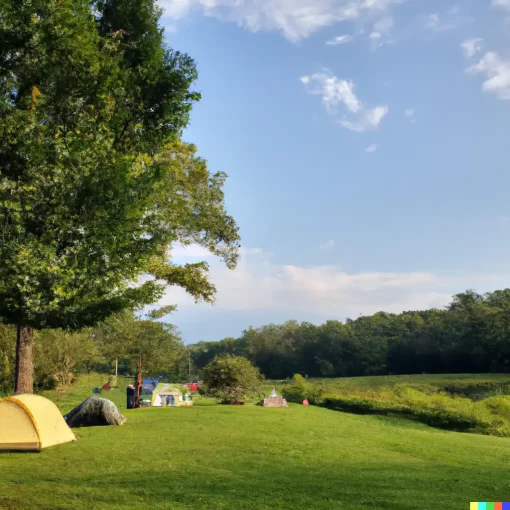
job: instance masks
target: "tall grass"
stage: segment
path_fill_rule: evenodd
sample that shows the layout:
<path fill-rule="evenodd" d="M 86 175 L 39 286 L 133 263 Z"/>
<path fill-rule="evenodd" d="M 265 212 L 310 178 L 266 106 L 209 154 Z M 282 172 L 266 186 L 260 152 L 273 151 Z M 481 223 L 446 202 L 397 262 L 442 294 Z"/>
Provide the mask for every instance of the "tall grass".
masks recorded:
<path fill-rule="evenodd" d="M 458 431 L 498 436 L 510 436 L 510 379 L 506 376 L 491 377 L 467 376 L 401 376 L 362 378 L 297 381 L 293 379 L 284 390 L 288 399 L 297 402 L 305 395 L 310 395 L 310 403 L 330 409 L 358 414 L 369 414 L 393 416 L 414 420 L 439 428 Z"/>

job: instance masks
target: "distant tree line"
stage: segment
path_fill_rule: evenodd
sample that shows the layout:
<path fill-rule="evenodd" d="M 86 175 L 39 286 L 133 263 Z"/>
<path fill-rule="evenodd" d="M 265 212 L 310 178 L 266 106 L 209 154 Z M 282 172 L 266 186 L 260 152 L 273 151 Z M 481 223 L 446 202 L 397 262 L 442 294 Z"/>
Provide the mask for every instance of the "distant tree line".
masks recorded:
<path fill-rule="evenodd" d="M 50 329 L 37 332 L 34 343 L 35 386 L 38 390 L 69 384 L 77 374 L 91 371 L 106 374 L 135 375 L 140 367 L 144 375 L 157 376 L 162 375 L 174 382 L 184 382 L 204 377 L 206 365 L 219 355 L 228 354 L 248 358 L 267 379 L 287 379 L 298 373 L 310 377 L 340 377 L 372 375 L 427 373 L 495 373 L 510 372 L 510 288 L 481 295 L 471 291 L 456 295 L 445 310 L 411 311 L 395 314 L 381 312 L 354 320 L 330 321 L 320 325 L 290 321 L 280 325 L 273 324 L 245 330 L 240 338 L 228 338 L 214 342 L 202 342 L 186 347 L 175 327 L 157 320 L 159 316 L 136 317 L 131 311 L 115 315 L 97 326 L 75 332 L 58 329 Z M 0 395 L 13 391 L 16 351 L 16 327 L 0 324 Z"/>
<path fill-rule="evenodd" d="M 286 379 L 297 373 L 312 377 L 333 377 L 425 373 L 497 373 L 510 371 L 510 288 L 481 295 L 471 291 L 455 295 L 450 305 L 444 310 L 409 311 L 398 314 L 380 312 L 373 315 L 345 321 L 329 321 L 319 326 L 305 322 L 290 321 L 280 325 L 273 324 L 245 330 L 239 339 L 229 338 L 216 342 L 200 342 L 190 347 L 194 366 L 200 370 L 217 355 L 225 353 L 247 357 L 267 379 Z"/>

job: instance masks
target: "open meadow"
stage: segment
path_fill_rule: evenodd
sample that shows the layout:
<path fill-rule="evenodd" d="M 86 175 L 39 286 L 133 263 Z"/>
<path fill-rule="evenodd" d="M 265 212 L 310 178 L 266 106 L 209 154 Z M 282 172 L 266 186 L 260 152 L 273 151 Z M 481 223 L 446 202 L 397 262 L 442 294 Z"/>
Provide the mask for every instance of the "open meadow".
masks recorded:
<path fill-rule="evenodd" d="M 116 403 L 129 420 L 124 426 L 75 429 L 77 441 L 32 454 L 0 454 L 0 509 L 5 510 L 45 509 L 49 510 L 114 509 L 295 509 L 299 508 L 328 509 L 466 509 L 471 501 L 504 501 L 510 498 L 510 439 L 440 430 L 420 423 L 392 417 L 354 415 L 312 406 L 308 407 L 292 404 L 286 409 L 269 409 L 252 405 L 238 406 L 198 405 L 191 408 L 125 409 L 125 393 L 122 388 L 105 395 Z M 85 376 L 67 392 L 45 392 L 65 413 L 89 395 L 102 380 Z M 198 404 L 212 404 L 210 400 L 198 400 Z"/>

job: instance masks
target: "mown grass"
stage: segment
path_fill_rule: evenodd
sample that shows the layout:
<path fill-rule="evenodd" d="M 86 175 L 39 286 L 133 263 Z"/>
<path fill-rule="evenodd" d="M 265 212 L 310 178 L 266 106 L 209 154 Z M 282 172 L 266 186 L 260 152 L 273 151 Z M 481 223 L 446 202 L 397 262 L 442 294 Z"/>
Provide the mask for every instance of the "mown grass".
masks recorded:
<path fill-rule="evenodd" d="M 55 390 L 41 392 L 42 395 L 52 400 L 64 414 L 70 411 L 84 400 L 93 394 L 93 389 L 102 387 L 106 382 L 107 377 L 100 374 L 87 374 L 79 376 L 78 380 L 72 385 L 68 387 Z M 119 377 L 117 383 L 118 387 L 109 391 L 103 391 L 98 396 L 112 400 L 122 413 L 127 407 L 126 386 L 133 383 L 133 378 Z M 216 399 L 205 397 L 195 394 L 193 399 L 194 405 L 203 406 L 216 404 Z"/>
<path fill-rule="evenodd" d="M 394 418 L 356 415 L 335 412 L 322 408 L 293 405 L 285 409 L 271 409 L 248 405 L 240 407 L 218 406 L 125 410 L 124 390 L 103 395 L 117 402 L 129 420 L 123 427 L 75 429 L 78 441 L 32 454 L 0 454 L 0 508 L 4 510 L 159 509 L 235 510 L 296 509 L 388 509 L 405 510 L 466 509 L 470 501 L 504 501 L 510 498 L 510 439 L 463 434 L 435 429 L 422 424 Z M 84 379 L 67 393 L 48 393 L 65 412 L 88 396 L 95 385 Z"/>

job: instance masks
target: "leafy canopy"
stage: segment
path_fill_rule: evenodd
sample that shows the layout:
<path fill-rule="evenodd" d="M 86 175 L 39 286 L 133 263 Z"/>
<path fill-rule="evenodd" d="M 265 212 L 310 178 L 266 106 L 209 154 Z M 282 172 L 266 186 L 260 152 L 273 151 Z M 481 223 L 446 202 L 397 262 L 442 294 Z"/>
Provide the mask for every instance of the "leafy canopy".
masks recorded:
<path fill-rule="evenodd" d="M 260 387 L 261 377 L 258 369 L 247 359 L 243 357 L 225 354 L 215 357 L 204 369 L 204 382 L 207 389 L 211 394 L 221 398 L 224 403 L 236 403 L 242 401 L 250 392 L 254 392 Z"/>
<path fill-rule="evenodd" d="M 102 357 L 111 363 L 114 359 L 122 359 L 126 361 L 129 372 L 134 374 L 139 367 L 143 374 L 156 375 L 170 371 L 186 351 L 185 347 L 175 327 L 169 324 L 136 318 L 132 313 L 124 312 L 125 313 L 113 316 L 93 329 L 93 334 Z"/>
<path fill-rule="evenodd" d="M 158 22 L 161 13 L 153 0 L 33 0 L 29 2 L 5 0 L 0 3 L 0 321 L 38 328 L 70 327 L 75 328 L 91 325 L 117 312 L 158 301 L 166 284 L 182 286 L 197 299 L 213 300 L 215 290 L 206 277 L 207 264 L 172 265 L 169 249 L 173 243 L 199 243 L 234 268 L 237 258 L 239 237 L 235 221 L 225 212 L 223 190 L 225 173 L 210 174 L 205 161 L 196 155 L 196 148 L 179 140 L 183 128 L 187 125 L 191 106 L 200 96 L 190 88 L 197 75 L 193 59 L 165 46 Z"/>

